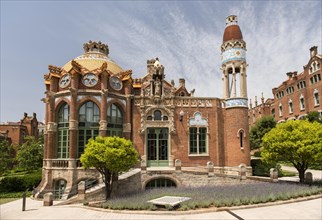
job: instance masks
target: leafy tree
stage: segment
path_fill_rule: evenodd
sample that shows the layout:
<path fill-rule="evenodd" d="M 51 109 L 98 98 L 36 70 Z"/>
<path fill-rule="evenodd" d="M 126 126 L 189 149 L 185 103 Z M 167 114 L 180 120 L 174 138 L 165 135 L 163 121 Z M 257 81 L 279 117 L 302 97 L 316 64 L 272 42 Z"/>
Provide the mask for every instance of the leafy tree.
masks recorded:
<path fill-rule="evenodd" d="M 15 150 L 13 146 L 14 145 L 9 144 L 8 141 L 7 141 L 3 140 L 5 141 L 0 141 L 0 174 L 4 173 L 7 170 L 9 170 L 13 168 L 15 156 Z"/>
<path fill-rule="evenodd" d="M 307 120 L 311 122 L 318 121 L 316 122 L 322 123 L 322 119 L 320 119 L 320 113 L 316 111 L 311 111 L 313 112 L 309 112 L 306 117 Z"/>
<path fill-rule="evenodd" d="M 25 139 L 25 143 L 20 146 L 18 150 L 17 157 L 17 159 L 19 167 L 23 168 L 28 171 L 36 170 L 37 169 L 42 167 L 43 157 L 43 146 L 32 136 L 27 136 Z"/>
<path fill-rule="evenodd" d="M 262 137 L 273 128 L 276 127 L 276 121 L 274 117 L 272 116 L 264 116 L 255 122 L 255 124 L 251 127 L 250 134 L 250 146 L 252 150 L 260 148 L 262 145 Z"/>
<path fill-rule="evenodd" d="M 276 128 L 274 128 L 263 137 L 263 143 L 262 156 L 263 160 L 268 161 L 276 161 L 282 160 L 291 162 L 297 170 L 299 174 L 300 182 L 304 182 L 304 175 L 306 170 L 313 164 L 322 162 L 322 124 L 315 122 L 312 123 L 306 120 L 297 120 L 295 121 L 291 120 L 284 123 L 278 124 Z"/>
<path fill-rule="evenodd" d="M 85 150 L 80 159 L 83 166 L 83 168 L 87 168 L 94 167 L 101 173 L 103 181 L 105 184 L 105 196 L 106 200 L 110 198 L 114 184 L 117 182 L 119 173 L 127 171 L 134 165 L 138 162 L 139 157 L 138 153 L 133 146 L 132 142 L 123 138 L 117 137 L 103 137 L 99 136 L 94 139 L 90 139 L 86 146 Z"/>

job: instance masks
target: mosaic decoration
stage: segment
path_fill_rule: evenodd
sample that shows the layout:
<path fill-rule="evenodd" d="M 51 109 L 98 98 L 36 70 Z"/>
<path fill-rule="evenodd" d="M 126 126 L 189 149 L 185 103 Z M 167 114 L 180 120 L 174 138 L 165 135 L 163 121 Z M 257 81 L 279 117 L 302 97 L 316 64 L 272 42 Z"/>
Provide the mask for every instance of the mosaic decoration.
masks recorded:
<path fill-rule="evenodd" d="M 229 61 L 236 60 L 246 60 L 246 51 L 244 49 L 240 48 L 230 48 L 222 53 L 222 63 L 225 63 Z"/>
<path fill-rule="evenodd" d="M 189 121 L 189 126 L 207 126 L 208 124 L 207 119 L 203 118 L 202 117 L 200 112 L 196 112 L 194 115 L 194 118 L 190 118 Z"/>
<path fill-rule="evenodd" d="M 237 98 L 233 99 L 226 100 L 226 108 L 231 107 L 239 106 L 248 107 L 247 99 Z"/>
<path fill-rule="evenodd" d="M 79 96 L 77 96 L 77 101 L 79 101 L 84 98 L 88 96 L 81 95 Z M 101 96 L 91 96 L 94 97 L 99 101 L 97 102 L 101 102 L 102 98 L 101 100 Z"/>

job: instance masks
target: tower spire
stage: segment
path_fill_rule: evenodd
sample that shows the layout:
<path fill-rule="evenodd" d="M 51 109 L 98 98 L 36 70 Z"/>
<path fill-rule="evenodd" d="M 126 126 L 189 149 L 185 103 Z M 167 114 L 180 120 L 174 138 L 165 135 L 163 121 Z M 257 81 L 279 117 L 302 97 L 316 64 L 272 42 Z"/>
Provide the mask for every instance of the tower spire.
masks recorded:
<path fill-rule="evenodd" d="M 224 99 L 226 99 L 226 107 L 241 106 L 248 107 L 247 102 L 247 93 L 246 70 L 247 66 L 246 59 L 246 44 L 243 38 L 242 33 L 238 24 L 237 15 L 231 15 L 226 18 L 226 26 L 223 37 L 223 42 L 221 47 L 222 55 L 222 64 L 224 87 Z"/>

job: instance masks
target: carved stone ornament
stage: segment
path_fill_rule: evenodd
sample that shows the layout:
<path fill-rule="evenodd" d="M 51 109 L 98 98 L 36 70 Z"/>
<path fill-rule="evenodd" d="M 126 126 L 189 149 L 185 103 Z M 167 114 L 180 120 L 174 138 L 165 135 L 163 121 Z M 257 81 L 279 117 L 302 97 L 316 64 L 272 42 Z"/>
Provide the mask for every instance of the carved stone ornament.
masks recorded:
<path fill-rule="evenodd" d="M 56 132 L 57 130 L 57 124 L 53 122 L 48 122 L 47 127 L 47 131 L 50 132 Z"/>
<path fill-rule="evenodd" d="M 107 130 L 107 121 L 106 120 L 102 120 L 98 123 L 100 124 L 99 129 L 100 130 Z"/>
<path fill-rule="evenodd" d="M 126 132 L 131 132 L 131 123 L 127 123 L 123 124 L 123 131 Z"/>
<path fill-rule="evenodd" d="M 108 95 L 108 89 L 102 89 L 101 91 L 101 95 L 105 97 L 109 96 Z"/>
<path fill-rule="evenodd" d="M 74 120 L 69 120 L 69 130 L 77 130 L 78 128 L 78 121 Z"/>

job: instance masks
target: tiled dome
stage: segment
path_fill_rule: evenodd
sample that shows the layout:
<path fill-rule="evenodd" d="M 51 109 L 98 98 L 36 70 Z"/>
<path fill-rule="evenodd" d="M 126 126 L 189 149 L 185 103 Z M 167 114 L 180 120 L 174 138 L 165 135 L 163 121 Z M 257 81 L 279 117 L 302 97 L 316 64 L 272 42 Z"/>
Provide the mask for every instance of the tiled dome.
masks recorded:
<path fill-rule="evenodd" d="M 84 44 L 84 48 L 85 52 L 84 54 L 79 56 L 74 59 L 73 60 L 90 71 L 94 70 L 101 67 L 103 63 L 107 62 L 107 69 L 111 71 L 111 72 L 115 74 L 120 72 L 124 70 L 117 64 L 108 56 L 109 50 L 108 51 L 108 46 L 100 42 L 96 42 L 88 41 L 90 42 Z M 72 67 L 71 61 L 70 61 L 64 65 L 63 69 L 68 72 Z"/>
<path fill-rule="evenodd" d="M 237 16 L 233 15 L 226 17 L 226 27 L 224 33 L 223 40 L 224 42 L 227 41 L 235 39 L 243 39 L 242 33 L 239 26 L 238 25 L 237 20 Z"/>

